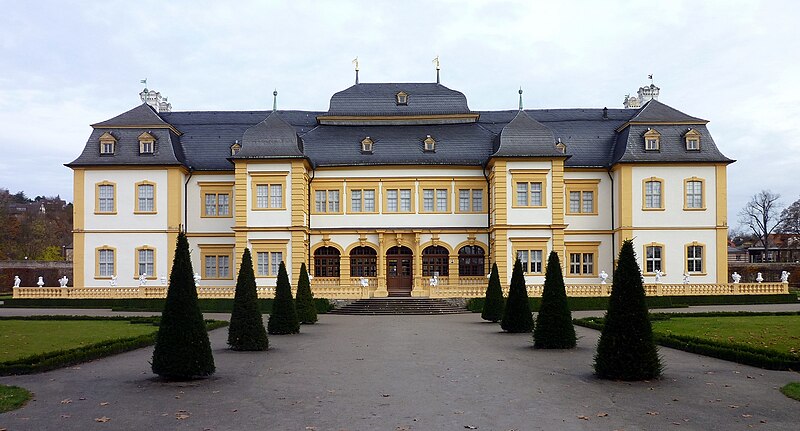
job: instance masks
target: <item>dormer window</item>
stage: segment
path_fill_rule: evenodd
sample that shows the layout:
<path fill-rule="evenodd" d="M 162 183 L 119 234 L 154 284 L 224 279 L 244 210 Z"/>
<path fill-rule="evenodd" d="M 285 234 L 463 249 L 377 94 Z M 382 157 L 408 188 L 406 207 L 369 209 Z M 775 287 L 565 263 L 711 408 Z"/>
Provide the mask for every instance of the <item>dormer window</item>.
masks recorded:
<path fill-rule="evenodd" d="M 231 151 L 231 155 L 234 156 L 241 150 L 241 145 L 240 145 L 237 140 L 230 148 Z"/>
<path fill-rule="evenodd" d="M 645 151 L 660 151 L 660 133 L 653 129 L 649 129 L 644 135 L 644 147 Z"/>
<path fill-rule="evenodd" d="M 371 154 L 373 151 L 373 147 L 374 143 L 372 139 L 368 136 L 362 140 L 361 143 L 361 152 L 363 153 L 367 153 Z"/>
<path fill-rule="evenodd" d="M 99 139 L 100 146 L 99 150 L 101 155 L 113 155 L 115 152 L 116 138 L 108 132 L 105 132 Z"/>
<path fill-rule="evenodd" d="M 693 129 L 689 129 L 684 135 L 685 141 L 685 147 L 687 151 L 700 151 L 700 133 Z"/>
<path fill-rule="evenodd" d="M 567 147 L 565 143 L 561 141 L 561 138 L 558 138 L 556 143 L 555 145 L 556 149 L 562 153 L 562 154 L 566 154 L 566 151 Z"/>
<path fill-rule="evenodd" d="M 434 139 L 429 135 L 428 134 L 426 138 L 424 141 L 424 151 L 427 152 L 435 152 L 435 145 L 436 143 Z"/>
<path fill-rule="evenodd" d="M 408 94 L 402 91 L 401 91 L 396 94 L 396 104 L 399 105 L 407 105 L 408 103 Z"/>
<path fill-rule="evenodd" d="M 139 141 L 140 149 L 140 154 L 154 154 L 154 149 L 155 137 L 148 132 L 144 132 L 138 137 Z"/>

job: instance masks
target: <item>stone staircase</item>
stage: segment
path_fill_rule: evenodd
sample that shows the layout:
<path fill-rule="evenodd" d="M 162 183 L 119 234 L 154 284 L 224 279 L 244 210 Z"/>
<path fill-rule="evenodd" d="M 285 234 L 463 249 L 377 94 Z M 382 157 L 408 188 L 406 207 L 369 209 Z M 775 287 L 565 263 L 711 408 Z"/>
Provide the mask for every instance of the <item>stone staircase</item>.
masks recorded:
<path fill-rule="evenodd" d="M 393 298 L 375 298 L 358 300 L 339 308 L 330 311 L 329 314 L 352 315 L 433 315 L 466 313 L 470 312 L 466 308 L 455 306 L 442 299 L 416 298 Z"/>

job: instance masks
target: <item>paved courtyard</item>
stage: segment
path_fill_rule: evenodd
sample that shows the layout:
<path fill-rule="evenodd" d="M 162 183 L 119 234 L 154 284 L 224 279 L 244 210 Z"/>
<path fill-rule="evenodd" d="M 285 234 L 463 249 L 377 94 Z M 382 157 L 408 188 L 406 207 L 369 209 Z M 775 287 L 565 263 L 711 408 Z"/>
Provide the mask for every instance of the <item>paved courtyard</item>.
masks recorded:
<path fill-rule="evenodd" d="M 23 386 L 34 392 L 36 398 L 23 409 L 0 415 L 0 429 L 17 430 L 320 430 L 649 430 L 682 429 L 705 430 L 797 430 L 800 404 L 783 396 L 777 389 L 789 381 L 800 381 L 799 373 L 768 371 L 669 349 L 660 349 L 667 367 L 663 380 L 635 383 L 601 381 L 593 377 L 591 365 L 598 332 L 578 327 L 578 349 L 570 351 L 533 351 L 530 335 L 499 333 L 499 325 L 482 322 L 478 314 L 444 316 L 404 316 L 366 317 L 321 315 L 318 325 L 303 326 L 301 335 L 270 337 L 271 351 L 256 353 L 226 351 L 227 328 L 210 333 L 218 371 L 211 379 L 182 383 L 163 383 L 153 378 L 148 363 L 151 347 L 44 374 L 0 378 L 0 383 Z"/>

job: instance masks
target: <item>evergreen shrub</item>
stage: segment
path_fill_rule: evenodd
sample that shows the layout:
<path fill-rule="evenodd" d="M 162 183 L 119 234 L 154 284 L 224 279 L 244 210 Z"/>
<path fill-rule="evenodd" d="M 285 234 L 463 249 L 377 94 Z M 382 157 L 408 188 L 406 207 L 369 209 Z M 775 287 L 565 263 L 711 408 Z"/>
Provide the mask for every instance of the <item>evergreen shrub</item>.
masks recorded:
<path fill-rule="evenodd" d="M 275 297 L 273 304 L 272 312 L 269 317 L 267 329 L 269 334 L 279 335 L 300 333 L 300 326 L 288 276 L 284 263 L 280 262 Z"/>
<path fill-rule="evenodd" d="M 535 348 L 552 349 L 564 349 L 575 348 L 577 340 L 567 299 L 562 271 L 558 255 L 555 251 L 552 251 L 548 258 L 542 297 L 533 335 Z"/>
<path fill-rule="evenodd" d="M 243 253 L 236 286 L 235 294 L 228 335 L 228 344 L 232 350 L 247 351 L 260 351 L 267 350 L 269 346 L 268 338 L 257 297 L 256 283 L 253 268 L 250 250 L 246 247 Z"/>
<path fill-rule="evenodd" d="M 485 300 L 483 304 L 481 318 L 491 322 L 499 322 L 502 318 L 505 305 L 496 262 L 492 266 L 490 277 L 485 296 Z"/>
<path fill-rule="evenodd" d="M 511 333 L 518 333 L 531 332 L 534 328 L 534 323 L 525 283 L 524 276 L 520 260 L 516 259 L 515 261 L 508 295 L 501 324 L 501 328 L 505 331 Z"/>

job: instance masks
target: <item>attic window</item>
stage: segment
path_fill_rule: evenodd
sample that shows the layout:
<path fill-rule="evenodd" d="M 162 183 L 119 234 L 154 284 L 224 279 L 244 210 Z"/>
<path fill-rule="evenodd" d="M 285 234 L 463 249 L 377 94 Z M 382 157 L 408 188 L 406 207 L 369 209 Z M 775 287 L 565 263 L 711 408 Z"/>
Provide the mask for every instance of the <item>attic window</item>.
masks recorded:
<path fill-rule="evenodd" d="M 100 148 L 99 149 L 101 155 L 113 155 L 115 152 L 116 138 L 106 131 L 99 139 Z"/>
<path fill-rule="evenodd" d="M 241 145 L 240 145 L 237 140 L 230 148 L 231 151 L 231 155 L 234 156 L 241 150 Z"/>
<path fill-rule="evenodd" d="M 368 135 L 366 138 L 361 141 L 361 149 L 362 153 L 367 153 L 371 154 L 373 151 L 373 145 L 374 143 Z"/>
<path fill-rule="evenodd" d="M 660 133 L 653 129 L 649 129 L 644 135 L 644 147 L 645 151 L 660 151 Z"/>
<path fill-rule="evenodd" d="M 685 141 L 685 147 L 687 151 L 700 151 L 700 133 L 693 129 L 689 129 L 684 135 Z"/>
<path fill-rule="evenodd" d="M 144 132 L 138 137 L 139 141 L 140 149 L 140 154 L 154 154 L 154 147 L 155 137 L 148 133 L 149 132 Z"/>
<path fill-rule="evenodd" d="M 434 139 L 429 135 L 428 134 L 426 138 L 424 141 L 424 151 L 429 152 L 435 152 L 435 145 L 436 143 Z"/>
<path fill-rule="evenodd" d="M 399 105 L 407 105 L 408 103 L 408 94 L 402 91 L 401 91 L 396 94 L 396 104 Z"/>
<path fill-rule="evenodd" d="M 566 144 L 561 141 L 561 138 L 558 138 L 556 143 L 555 145 L 558 151 L 559 150 L 562 154 L 566 154 L 566 148 L 567 150 Z"/>

